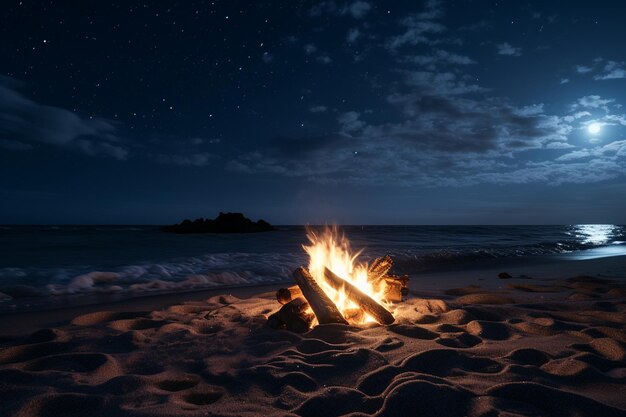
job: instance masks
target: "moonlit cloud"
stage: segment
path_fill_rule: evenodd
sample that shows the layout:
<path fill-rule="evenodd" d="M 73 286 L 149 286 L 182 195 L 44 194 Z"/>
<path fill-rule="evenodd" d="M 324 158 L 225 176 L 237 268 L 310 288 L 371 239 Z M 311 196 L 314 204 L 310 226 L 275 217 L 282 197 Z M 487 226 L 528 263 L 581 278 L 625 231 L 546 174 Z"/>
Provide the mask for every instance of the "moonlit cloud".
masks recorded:
<path fill-rule="evenodd" d="M 581 65 L 577 65 L 575 68 L 576 72 L 580 74 L 584 74 L 589 73 L 594 70 L 593 69 L 593 68 L 587 66 Z"/>
<path fill-rule="evenodd" d="M 612 104 L 616 100 L 612 99 L 604 99 L 600 97 L 602 96 L 596 95 L 589 95 L 577 99 L 577 102 L 573 104 L 572 108 L 578 108 L 580 107 L 585 108 L 602 109 L 609 112 L 608 105 Z"/>
<path fill-rule="evenodd" d="M 602 73 L 594 76 L 594 80 L 607 80 L 622 79 L 626 78 L 626 68 L 623 62 L 619 63 L 615 61 L 607 61 L 603 69 Z"/>
<path fill-rule="evenodd" d="M 555 186 L 568 183 L 592 183 L 622 176 L 626 169 L 619 159 L 625 150 L 620 140 L 606 143 L 588 143 L 583 149 L 570 139 L 587 125 L 596 110 L 604 111 L 602 123 L 619 123 L 621 115 L 611 113 L 619 105 L 614 99 L 592 94 L 578 98 L 575 102 L 561 106 L 561 112 L 549 112 L 543 103 L 518 105 L 481 84 L 472 72 L 478 60 L 469 54 L 456 51 L 453 43 L 441 38 L 448 31 L 441 20 L 444 15 L 441 3 L 430 1 L 422 11 L 400 19 L 397 33 L 388 37 L 384 44 L 390 69 L 400 76 L 399 81 L 387 87 L 377 86 L 378 93 L 386 91 L 385 99 L 388 107 L 379 111 L 394 114 L 394 120 L 381 121 L 376 114 L 357 108 L 339 113 L 334 129 L 321 136 L 284 137 L 271 139 L 264 147 L 231 160 L 228 169 L 249 173 L 267 172 L 277 175 L 303 177 L 316 182 L 338 184 L 403 185 L 413 187 L 459 187 L 483 184 L 529 184 L 538 183 Z M 498 54 L 506 56 L 522 56 L 522 49 L 505 42 L 496 46 Z M 420 44 L 420 54 L 399 54 L 398 49 Z M 586 67 L 578 66 L 578 73 L 588 73 Z M 569 83 L 569 78 L 561 78 L 560 85 Z"/>
<path fill-rule="evenodd" d="M 582 74 L 590 74 L 594 72 L 593 79 L 597 81 L 616 80 L 626 78 L 626 63 L 613 60 L 605 60 L 602 56 L 594 59 L 591 65 L 577 65 L 575 68 L 577 73 Z"/>

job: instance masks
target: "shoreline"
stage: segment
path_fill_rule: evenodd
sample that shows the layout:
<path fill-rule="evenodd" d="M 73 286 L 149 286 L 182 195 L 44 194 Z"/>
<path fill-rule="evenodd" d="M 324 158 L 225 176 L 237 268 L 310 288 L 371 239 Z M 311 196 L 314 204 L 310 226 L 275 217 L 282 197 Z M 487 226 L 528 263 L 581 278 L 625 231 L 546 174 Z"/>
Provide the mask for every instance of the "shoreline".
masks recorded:
<path fill-rule="evenodd" d="M 529 280 L 549 280 L 567 276 L 571 277 L 585 275 L 626 281 L 626 256 L 614 256 L 590 259 L 558 259 L 554 257 L 531 260 L 527 266 L 519 262 L 512 262 L 508 268 L 498 261 L 497 266 L 430 272 L 411 275 L 409 286 L 415 296 L 432 296 L 447 289 L 472 285 L 491 290 L 502 289 L 509 285 L 519 285 L 528 284 Z M 104 310 L 122 312 L 150 311 L 166 308 L 171 305 L 188 301 L 200 301 L 216 295 L 231 295 L 241 298 L 249 298 L 258 294 L 276 291 L 280 287 L 291 285 L 292 281 L 281 281 L 263 284 L 236 286 L 226 286 L 171 292 L 160 292 L 148 293 L 138 296 L 128 296 L 117 299 L 115 295 L 97 295 L 93 298 L 104 298 L 99 302 L 89 302 L 90 296 L 78 296 L 87 304 L 74 304 L 67 306 L 58 306 L 62 301 L 62 297 L 54 303 L 54 308 L 42 308 L 34 310 L 0 311 L 0 337 L 18 336 L 33 332 L 38 329 L 53 326 L 71 320 L 74 316 Z M 513 276 L 508 279 L 498 279 L 499 272 L 507 272 Z"/>

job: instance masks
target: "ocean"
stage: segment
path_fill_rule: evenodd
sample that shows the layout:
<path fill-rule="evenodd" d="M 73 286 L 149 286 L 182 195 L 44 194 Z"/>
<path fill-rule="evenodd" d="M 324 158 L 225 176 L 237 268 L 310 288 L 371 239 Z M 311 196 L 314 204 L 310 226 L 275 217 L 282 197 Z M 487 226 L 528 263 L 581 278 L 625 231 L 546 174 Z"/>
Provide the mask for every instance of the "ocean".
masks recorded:
<path fill-rule="evenodd" d="M 291 281 L 291 273 L 298 265 L 306 265 L 308 261 L 302 245 L 308 243 L 304 226 L 279 226 L 275 232 L 247 234 L 197 234 L 181 235 L 165 233 L 156 226 L 0 226 L 0 309 L 21 299 L 68 295 L 121 294 L 131 297 L 159 291 L 176 291 L 223 286 L 234 286 Z M 389 254 L 395 259 L 395 273 L 412 274 L 459 268 L 470 268 L 497 261 L 510 262 L 570 254 L 582 256 L 609 249 L 613 254 L 626 253 L 626 226 L 606 225 L 529 226 L 348 226 L 339 228 L 349 239 L 355 251 L 362 250 L 358 260 L 369 261 L 378 256 Z"/>

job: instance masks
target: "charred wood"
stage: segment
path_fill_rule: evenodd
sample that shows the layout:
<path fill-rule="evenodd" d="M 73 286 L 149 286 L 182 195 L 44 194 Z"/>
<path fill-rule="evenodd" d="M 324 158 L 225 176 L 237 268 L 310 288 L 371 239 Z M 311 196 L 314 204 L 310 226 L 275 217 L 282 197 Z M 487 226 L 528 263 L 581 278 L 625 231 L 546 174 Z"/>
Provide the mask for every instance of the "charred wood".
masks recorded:
<path fill-rule="evenodd" d="M 369 296 L 350 283 L 336 275 L 330 269 L 326 268 L 324 270 L 324 276 L 327 283 L 337 291 L 343 289 L 347 297 L 361 308 L 366 313 L 373 317 L 378 322 L 382 324 L 388 325 L 394 322 L 394 317 L 387 309 L 379 304 Z"/>
<path fill-rule="evenodd" d="M 314 313 L 317 319 L 320 324 L 337 323 L 348 324 L 336 306 L 319 286 L 315 280 L 305 268 L 300 267 L 294 271 L 293 276 Z"/>

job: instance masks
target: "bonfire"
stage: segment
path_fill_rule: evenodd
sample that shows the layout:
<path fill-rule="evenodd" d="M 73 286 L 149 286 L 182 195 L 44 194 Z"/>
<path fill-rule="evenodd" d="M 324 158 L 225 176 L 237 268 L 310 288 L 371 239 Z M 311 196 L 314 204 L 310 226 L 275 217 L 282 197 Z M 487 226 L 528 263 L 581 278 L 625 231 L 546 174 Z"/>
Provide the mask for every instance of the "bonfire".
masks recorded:
<path fill-rule="evenodd" d="M 356 262 L 361 251 L 353 253 L 348 239 L 335 228 L 325 230 L 320 235 L 310 230 L 307 235 L 310 244 L 302 246 L 310 258 L 308 268 L 301 266 L 292 273 L 297 285 L 279 289 L 276 294 L 277 301 L 283 305 L 277 312 L 269 316 L 268 323 L 272 328 L 284 328 L 296 332 L 305 332 L 315 325 L 335 323 L 357 325 L 376 322 L 385 326 L 394 322 L 393 309 L 394 303 L 401 302 L 408 293 L 408 277 L 389 274 L 394 264 L 392 258 L 388 255 L 376 259 L 370 264 Z"/>

